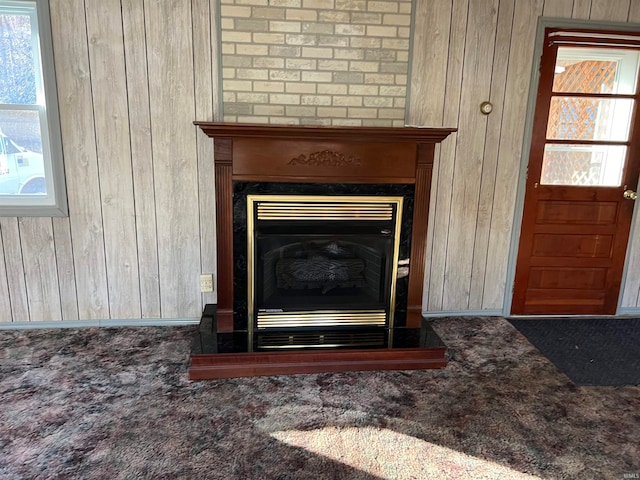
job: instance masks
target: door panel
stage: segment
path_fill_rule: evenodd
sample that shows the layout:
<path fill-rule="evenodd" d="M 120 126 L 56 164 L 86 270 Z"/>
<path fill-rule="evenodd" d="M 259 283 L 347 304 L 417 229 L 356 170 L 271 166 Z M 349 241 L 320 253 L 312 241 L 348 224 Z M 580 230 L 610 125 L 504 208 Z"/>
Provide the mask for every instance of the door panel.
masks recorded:
<path fill-rule="evenodd" d="M 540 290 L 557 289 L 602 289 L 605 287 L 607 268 L 579 267 L 548 267 L 538 266 L 531 268 L 530 274 L 529 285 L 530 289 Z"/>
<path fill-rule="evenodd" d="M 536 233 L 534 236 L 534 242 L 531 254 L 534 257 L 568 257 L 606 258 L 610 258 L 613 239 L 613 235 L 582 234 L 568 233 L 545 234 Z"/>
<path fill-rule="evenodd" d="M 545 200 L 540 200 L 538 204 L 538 214 L 536 218 L 536 223 L 543 224 L 604 225 L 610 225 L 615 223 L 617 216 L 618 202 L 576 202 Z"/>
<path fill-rule="evenodd" d="M 578 35 L 547 28 L 544 43 L 535 111 L 511 314 L 544 315 L 552 314 L 589 315 L 615 314 L 616 310 L 634 203 L 622 197 L 625 189 L 637 189 L 639 170 L 639 146 L 637 74 L 640 63 L 640 37 L 627 34 L 619 36 L 614 32 L 582 32 Z M 619 47 L 609 48 L 612 37 Z"/>

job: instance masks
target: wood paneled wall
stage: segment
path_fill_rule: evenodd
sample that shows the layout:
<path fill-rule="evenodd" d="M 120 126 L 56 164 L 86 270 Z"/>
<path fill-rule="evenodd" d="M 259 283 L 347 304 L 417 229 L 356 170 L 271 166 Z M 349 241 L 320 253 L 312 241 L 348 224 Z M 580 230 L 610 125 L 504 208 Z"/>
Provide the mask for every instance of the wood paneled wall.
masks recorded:
<path fill-rule="evenodd" d="M 640 3 L 636 0 L 456 0 L 432 2 L 419 0 L 416 7 L 410 101 L 407 120 L 414 125 L 458 127 L 458 132 L 445 140 L 438 153 L 434 174 L 423 309 L 428 312 L 449 311 L 502 311 L 505 296 L 508 262 L 521 157 L 537 20 L 539 16 L 640 23 Z M 637 222 L 631 237 L 637 239 L 630 250 L 622 307 L 637 310 L 640 305 L 640 226 Z M 479 104 L 490 100 L 495 107 L 488 117 L 480 113 Z"/>
<path fill-rule="evenodd" d="M 217 0 L 50 0 L 70 216 L 66 218 L 0 218 L 0 322 L 199 317 L 203 304 L 216 302 L 215 294 L 199 294 L 199 273 L 215 272 L 215 244 L 213 142 L 192 125 L 193 120 L 212 120 L 218 112 Z M 458 133 L 446 140 L 438 150 L 433 186 L 424 305 L 425 311 L 494 311 L 502 309 L 532 60 L 537 16 L 640 22 L 640 1 L 629 0 L 416 0 L 411 89 L 407 123 L 417 125 L 458 127 Z M 636 242 L 630 253 L 623 307 L 640 308 L 640 244 Z M 493 114 L 481 116 L 478 105 L 487 99 L 495 105 Z M 631 238 L 640 238 L 639 221 Z"/>
<path fill-rule="evenodd" d="M 197 119 L 213 119 L 219 78 L 213 62 L 217 55 L 215 0 L 51 0 L 52 25 L 70 216 L 66 218 L 0 218 L 0 321 L 34 321 L 155 318 L 198 318 L 203 304 L 216 302 L 215 294 L 199 293 L 199 273 L 215 272 L 215 213 L 212 142 L 191 123 Z"/>

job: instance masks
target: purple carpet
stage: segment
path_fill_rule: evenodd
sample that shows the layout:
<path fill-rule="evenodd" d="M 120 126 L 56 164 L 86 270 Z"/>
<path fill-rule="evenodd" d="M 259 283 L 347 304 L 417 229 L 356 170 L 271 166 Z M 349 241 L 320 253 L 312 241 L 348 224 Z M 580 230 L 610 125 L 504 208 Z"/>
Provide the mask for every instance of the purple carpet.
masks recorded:
<path fill-rule="evenodd" d="M 577 387 L 526 340 L 507 320 L 500 318 L 446 318 L 432 324 L 449 349 L 450 364 L 443 370 L 300 375 L 191 382 L 187 379 L 190 343 L 196 327 L 160 327 L 0 331 L 0 479 L 369 479 L 624 479 L 640 473 L 640 387 Z"/>

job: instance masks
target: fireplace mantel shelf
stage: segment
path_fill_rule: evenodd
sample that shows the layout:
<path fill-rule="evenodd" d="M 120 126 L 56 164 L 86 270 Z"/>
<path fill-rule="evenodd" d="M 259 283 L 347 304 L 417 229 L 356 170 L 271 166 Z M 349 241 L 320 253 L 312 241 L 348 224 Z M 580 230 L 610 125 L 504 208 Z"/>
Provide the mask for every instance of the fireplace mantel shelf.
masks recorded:
<path fill-rule="evenodd" d="M 420 329 L 424 321 L 421 314 L 430 190 L 435 146 L 456 130 L 452 128 L 403 127 L 399 128 L 369 127 L 326 127 L 196 122 L 195 123 L 214 143 L 217 251 L 218 255 L 218 302 L 214 321 L 211 325 L 211 334 L 238 334 L 241 329 L 234 325 L 234 213 L 233 193 L 235 182 L 269 182 L 297 184 L 350 184 L 413 185 L 413 214 L 411 219 L 410 260 L 406 309 L 406 329 Z M 342 350 L 326 351 L 300 351 L 295 353 L 295 367 L 290 366 L 287 355 L 262 352 L 233 356 L 229 367 L 223 365 L 230 359 L 203 351 L 192 353 L 191 378 L 200 379 L 239 375 L 239 371 L 266 374 L 358 370 L 390 367 L 395 369 L 416 368 L 438 368 L 446 365 L 443 346 L 430 352 L 419 346 L 401 353 L 402 361 L 391 361 L 400 350 L 395 349 L 346 352 Z M 344 363 L 344 367 L 337 367 L 344 359 L 359 357 L 368 359 Z M 265 369 L 256 368 L 258 363 L 272 365 Z M 242 281 L 241 275 L 235 281 Z"/>
<path fill-rule="evenodd" d="M 384 127 L 348 127 L 271 125 L 204 122 L 193 122 L 208 136 L 214 138 L 274 138 L 314 140 L 331 140 L 381 142 L 397 142 L 440 143 L 457 129 L 451 128 L 421 127 L 404 127 L 400 128 Z"/>

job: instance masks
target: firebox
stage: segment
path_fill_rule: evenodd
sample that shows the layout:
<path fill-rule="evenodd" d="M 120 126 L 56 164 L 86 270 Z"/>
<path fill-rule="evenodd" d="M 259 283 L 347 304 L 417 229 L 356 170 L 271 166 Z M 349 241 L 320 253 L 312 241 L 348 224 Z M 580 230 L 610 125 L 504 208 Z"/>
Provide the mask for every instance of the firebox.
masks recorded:
<path fill-rule="evenodd" d="M 390 343 L 393 330 L 399 250 L 403 197 L 387 196 L 261 195 L 247 195 L 248 307 L 249 344 L 256 350 L 296 348 L 384 347 Z"/>

